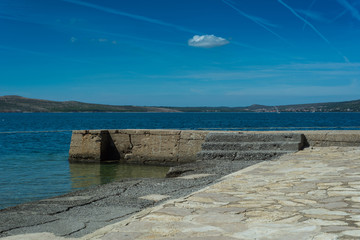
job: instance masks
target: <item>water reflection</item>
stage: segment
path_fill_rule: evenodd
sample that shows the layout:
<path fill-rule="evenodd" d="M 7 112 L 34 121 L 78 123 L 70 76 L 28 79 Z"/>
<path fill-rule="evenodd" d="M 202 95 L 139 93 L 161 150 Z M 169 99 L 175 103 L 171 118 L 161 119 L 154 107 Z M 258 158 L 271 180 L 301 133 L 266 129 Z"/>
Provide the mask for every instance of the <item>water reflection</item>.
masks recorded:
<path fill-rule="evenodd" d="M 86 188 L 91 186 L 104 184 L 118 180 L 126 178 L 164 178 L 170 167 L 156 166 L 133 165 L 123 164 L 91 164 L 71 163 L 70 166 L 70 170 L 72 189 L 75 190 Z"/>

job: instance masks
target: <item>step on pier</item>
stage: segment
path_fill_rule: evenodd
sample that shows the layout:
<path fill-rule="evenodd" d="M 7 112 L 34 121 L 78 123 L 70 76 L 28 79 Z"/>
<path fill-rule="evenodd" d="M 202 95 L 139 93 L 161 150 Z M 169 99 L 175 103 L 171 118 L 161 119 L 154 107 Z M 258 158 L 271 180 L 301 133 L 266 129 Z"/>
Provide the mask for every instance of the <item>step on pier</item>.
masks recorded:
<path fill-rule="evenodd" d="M 211 160 L 215 159 L 220 160 L 266 160 L 286 154 L 296 152 L 304 148 L 305 141 L 305 137 L 303 134 L 289 133 L 234 133 L 228 133 L 220 132 L 222 133 L 211 132 L 206 136 L 205 141 L 202 145 L 202 149 L 197 156 L 199 160 Z"/>

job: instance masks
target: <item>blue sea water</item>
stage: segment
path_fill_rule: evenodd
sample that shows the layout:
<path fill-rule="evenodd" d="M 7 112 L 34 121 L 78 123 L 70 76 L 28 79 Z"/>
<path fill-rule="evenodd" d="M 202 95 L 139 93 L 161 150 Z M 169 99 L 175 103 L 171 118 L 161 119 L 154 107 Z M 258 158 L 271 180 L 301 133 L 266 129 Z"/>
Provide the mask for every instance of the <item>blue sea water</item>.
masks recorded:
<path fill-rule="evenodd" d="M 152 177 L 161 177 L 166 173 L 167 169 L 163 167 L 152 167 L 117 165 L 96 165 L 68 164 L 68 154 L 71 137 L 71 130 L 90 129 L 168 129 L 253 130 L 323 130 L 327 129 L 338 130 L 360 130 L 360 113 L 219 113 L 0 113 L 0 209 L 18 204 L 50 197 L 91 186 L 105 183 L 123 178 L 143 176 Z"/>

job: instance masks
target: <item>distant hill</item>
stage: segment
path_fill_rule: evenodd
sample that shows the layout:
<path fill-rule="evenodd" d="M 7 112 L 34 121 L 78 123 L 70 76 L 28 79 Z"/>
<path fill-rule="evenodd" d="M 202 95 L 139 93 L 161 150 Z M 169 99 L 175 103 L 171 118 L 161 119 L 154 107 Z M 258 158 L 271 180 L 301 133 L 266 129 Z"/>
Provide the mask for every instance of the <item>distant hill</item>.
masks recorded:
<path fill-rule="evenodd" d="M 62 102 L 36 99 L 25 98 L 20 96 L 0 96 L 0 112 L 360 112 L 360 100 L 341 102 L 318 103 L 308 104 L 285 105 L 275 106 L 256 105 L 256 104 L 246 107 L 152 107 L 130 106 L 120 106 L 84 103 L 75 101 L 66 101 Z"/>
<path fill-rule="evenodd" d="M 2 96 L 0 99 L 0 112 L 173 112 L 178 110 L 164 108 L 150 107 L 126 106 L 117 106 L 109 105 L 93 104 L 85 103 L 74 101 L 66 101 L 62 102 L 43 100 L 26 98 L 19 96 Z"/>
<path fill-rule="evenodd" d="M 183 112 L 360 112 L 360 100 L 356 100 L 352 101 L 340 102 L 318 103 L 306 104 L 286 105 L 272 106 L 259 105 L 255 104 L 247 107 L 167 107 L 169 108 Z"/>

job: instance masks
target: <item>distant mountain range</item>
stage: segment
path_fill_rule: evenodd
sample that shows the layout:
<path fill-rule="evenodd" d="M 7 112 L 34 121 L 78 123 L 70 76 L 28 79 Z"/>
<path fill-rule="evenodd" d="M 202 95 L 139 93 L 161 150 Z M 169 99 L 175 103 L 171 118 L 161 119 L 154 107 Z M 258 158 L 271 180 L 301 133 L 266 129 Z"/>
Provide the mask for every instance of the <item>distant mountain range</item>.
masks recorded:
<path fill-rule="evenodd" d="M 66 101 L 62 102 L 36 99 L 24 98 L 25 97 L 10 95 L 12 96 L 0 96 L 0 112 L 360 112 L 360 100 L 341 102 L 318 103 L 308 104 L 284 105 L 276 106 L 254 105 L 246 107 L 153 107 L 131 106 L 120 106 L 84 103 L 75 101 Z"/>

